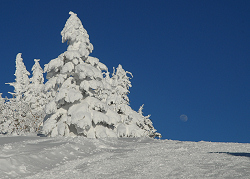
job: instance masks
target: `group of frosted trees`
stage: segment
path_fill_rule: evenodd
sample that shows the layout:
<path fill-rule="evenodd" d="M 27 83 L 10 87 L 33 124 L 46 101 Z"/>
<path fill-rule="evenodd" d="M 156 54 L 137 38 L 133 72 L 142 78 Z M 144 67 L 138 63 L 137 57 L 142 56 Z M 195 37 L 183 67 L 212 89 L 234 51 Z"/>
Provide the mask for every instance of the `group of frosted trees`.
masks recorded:
<path fill-rule="evenodd" d="M 33 77 L 29 78 L 30 73 L 27 71 L 20 53 L 16 57 L 16 69 L 15 74 L 16 78 L 15 82 L 11 83 L 6 83 L 14 87 L 14 93 L 9 92 L 14 98 L 3 98 L 0 95 L 0 132 L 3 133 L 19 134 L 29 132 L 37 132 L 42 123 L 43 119 L 45 116 L 44 111 L 44 107 L 47 99 L 43 90 L 44 83 L 43 72 L 42 68 L 40 67 L 39 60 L 35 59 L 35 63 L 32 69 L 32 76 Z"/>
<path fill-rule="evenodd" d="M 61 32 L 62 38 L 62 43 L 67 42 L 68 46 L 67 50 L 56 58 L 50 61 L 45 67 L 43 71 L 39 64 L 39 60 L 35 60 L 35 63 L 32 69 L 33 73 L 32 78 L 28 78 L 29 74 L 24 65 L 20 54 L 17 55 L 16 62 L 16 82 L 8 84 L 14 87 L 13 99 L 2 99 L 2 106 L 0 124 L 0 132 L 7 133 L 38 132 L 38 130 L 47 136 L 53 137 L 58 135 L 65 136 L 84 136 L 90 138 L 117 137 L 140 137 L 144 136 L 155 137 L 160 137 L 160 134 L 156 132 L 148 116 L 144 116 L 142 112 L 143 106 L 139 107 L 139 111 L 134 111 L 129 105 L 128 93 L 131 86 L 130 78 L 132 74 L 124 70 L 120 64 L 115 70 L 114 68 L 111 76 L 106 65 L 100 62 L 97 58 L 89 56 L 93 49 L 93 45 L 90 42 L 89 37 L 80 20 L 75 13 L 69 12 L 70 16 Z M 44 85 L 43 73 L 47 73 L 47 81 Z"/>

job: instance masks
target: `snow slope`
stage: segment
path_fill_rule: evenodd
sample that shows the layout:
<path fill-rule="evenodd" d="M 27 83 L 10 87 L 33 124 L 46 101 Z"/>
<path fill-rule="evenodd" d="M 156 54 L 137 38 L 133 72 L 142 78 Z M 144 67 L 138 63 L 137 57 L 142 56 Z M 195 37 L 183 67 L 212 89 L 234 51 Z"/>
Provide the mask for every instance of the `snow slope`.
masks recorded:
<path fill-rule="evenodd" d="M 125 138 L 89 139 L 81 137 L 58 137 L 52 138 L 33 136 L 8 136 L 0 135 L 0 178 L 27 178 L 31 179 L 38 178 L 48 178 L 52 179 L 57 178 L 245 178 L 249 178 L 250 174 L 250 144 L 232 143 L 194 142 L 186 142 L 167 140 L 157 140 L 146 138 Z"/>

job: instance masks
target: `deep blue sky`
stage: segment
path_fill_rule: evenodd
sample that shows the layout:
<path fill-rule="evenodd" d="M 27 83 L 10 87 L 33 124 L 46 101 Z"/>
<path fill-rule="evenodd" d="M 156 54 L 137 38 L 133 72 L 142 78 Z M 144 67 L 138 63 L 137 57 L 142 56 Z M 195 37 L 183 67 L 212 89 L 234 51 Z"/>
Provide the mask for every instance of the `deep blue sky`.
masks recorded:
<path fill-rule="evenodd" d="M 40 63 L 42 67 L 51 60 L 66 50 L 66 44 L 62 44 L 60 32 L 69 16 L 69 10 L 77 13 L 90 37 L 90 41 L 95 46 L 92 55 L 108 66 L 109 71 L 121 64 L 125 70 L 132 72 L 135 77 L 131 80 L 133 86 L 129 95 L 132 108 L 138 110 L 141 104 L 145 104 L 144 115 L 150 114 L 155 128 L 162 134 L 164 139 L 195 141 L 250 142 L 250 1 L 235 0 L 211 0 L 207 1 L 201 0 L 174 0 L 170 1 L 164 0 L 109 0 L 105 1 L 101 0 L 86 1 L 82 0 L 67 1 L 59 0 L 27 1 L 11 0 L 0 0 L 0 30 L 1 38 L 0 49 L 1 63 L 0 70 L 1 76 L 0 81 L 1 91 L 5 97 L 8 91 L 14 90 L 4 83 L 14 81 L 15 61 L 16 54 L 21 52 L 26 66 L 29 71 L 34 63 L 33 59 L 41 59 Z M 184 113 L 189 119 L 185 122 L 179 118 Z"/>

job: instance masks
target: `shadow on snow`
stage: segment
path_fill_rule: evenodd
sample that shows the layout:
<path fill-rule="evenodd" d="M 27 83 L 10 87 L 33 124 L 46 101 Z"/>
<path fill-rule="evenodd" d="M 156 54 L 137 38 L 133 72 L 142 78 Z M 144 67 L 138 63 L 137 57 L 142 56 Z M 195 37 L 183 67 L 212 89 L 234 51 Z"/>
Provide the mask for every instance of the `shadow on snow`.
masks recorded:
<path fill-rule="evenodd" d="M 238 152 L 208 152 L 211 153 L 225 154 L 226 154 L 234 156 L 248 157 L 250 157 L 250 153 Z"/>

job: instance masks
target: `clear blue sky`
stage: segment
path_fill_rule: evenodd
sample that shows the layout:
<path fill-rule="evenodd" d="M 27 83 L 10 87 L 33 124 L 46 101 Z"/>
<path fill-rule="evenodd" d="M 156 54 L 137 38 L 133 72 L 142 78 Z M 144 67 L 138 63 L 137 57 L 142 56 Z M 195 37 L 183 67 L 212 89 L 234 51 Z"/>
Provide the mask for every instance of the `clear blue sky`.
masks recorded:
<path fill-rule="evenodd" d="M 66 44 L 62 44 L 60 32 L 69 16 L 69 10 L 77 13 L 90 37 L 90 41 L 95 46 L 92 55 L 108 66 L 109 71 L 121 64 L 125 70 L 132 72 L 135 77 L 131 80 L 133 86 L 129 95 L 132 108 L 138 110 L 139 106 L 145 103 L 144 115 L 150 114 L 155 127 L 162 134 L 164 139 L 195 141 L 250 142 L 250 1 L 235 0 L 174 0 L 170 1 L 164 0 L 109 0 L 105 1 L 101 0 L 86 1 L 82 0 L 67 1 L 61 0 L 26 1 L 12 0 L 0 0 L 1 63 L 0 70 L 1 76 L 0 81 L 1 91 L 5 97 L 8 91 L 14 90 L 4 83 L 14 81 L 15 59 L 17 53 L 21 52 L 26 66 L 29 71 L 34 63 L 33 59 L 41 59 L 40 63 L 42 67 L 51 60 L 55 58 L 66 50 Z M 184 113 L 189 119 L 185 122 L 179 118 Z"/>

